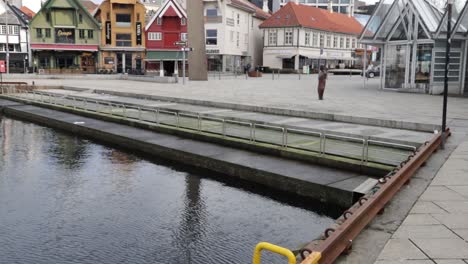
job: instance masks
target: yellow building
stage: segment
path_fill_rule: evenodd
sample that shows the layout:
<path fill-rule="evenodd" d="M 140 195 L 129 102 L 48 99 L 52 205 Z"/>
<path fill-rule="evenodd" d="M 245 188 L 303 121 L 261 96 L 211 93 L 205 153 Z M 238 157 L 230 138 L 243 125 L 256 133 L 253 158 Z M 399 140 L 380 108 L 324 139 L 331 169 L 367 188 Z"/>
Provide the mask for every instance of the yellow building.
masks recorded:
<path fill-rule="evenodd" d="M 97 9 L 94 16 L 101 24 L 101 37 L 99 62 L 100 68 L 97 72 L 116 72 L 120 73 L 125 72 L 138 74 L 144 72 L 145 40 L 144 36 L 145 16 L 146 10 L 144 5 L 138 0 L 104 0 Z"/>

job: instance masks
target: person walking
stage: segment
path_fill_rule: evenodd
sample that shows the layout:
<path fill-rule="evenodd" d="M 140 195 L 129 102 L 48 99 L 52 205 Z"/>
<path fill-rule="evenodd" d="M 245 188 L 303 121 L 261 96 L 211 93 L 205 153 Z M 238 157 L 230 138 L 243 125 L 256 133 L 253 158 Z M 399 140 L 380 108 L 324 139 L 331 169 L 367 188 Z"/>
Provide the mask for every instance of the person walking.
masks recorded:
<path fill-rule="evenodd" d="M 323 100 L 323 96 L 325 89 L 327 77 L 327 72 L 324 66 L 322 64 L 319 69 L 318 80 L 318 94 L 319 100 Z"/>

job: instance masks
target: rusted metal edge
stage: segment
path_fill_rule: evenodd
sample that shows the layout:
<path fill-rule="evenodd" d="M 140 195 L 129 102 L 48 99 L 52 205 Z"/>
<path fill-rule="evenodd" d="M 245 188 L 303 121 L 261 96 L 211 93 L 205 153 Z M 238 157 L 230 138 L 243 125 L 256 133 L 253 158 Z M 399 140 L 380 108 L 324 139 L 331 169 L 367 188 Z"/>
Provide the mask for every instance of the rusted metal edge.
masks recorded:
<path fill-rule="evenodd" d="M 302 252 L 321 252 L 320 264 L 331 264 L 344 252 L 350 249 L 353 241 L 360 233 L 374 218 L 378 214 L 400 189 L 415 173 L 440 146 L 442 139 L 442 133 L 439 133 L 432 139 L 415 152 L 415 155 L 404 162 L 396 169 L 381 179 L 375 188 L 378 188 L 373 195 L 370 195 L 356 203 L 352 208 L 345 212 L 345 216 L 341 218 L 342 224 L 333 229 L 327 229 L 325 236 L 326 238 L 318 243 L 314 241 L 305 246 Z M 313 264 L 318 263 L 311 257 L 306 257 L 300 264 Z M 450 130 L 447 128 L 447 136 L 450 136 Z"/>

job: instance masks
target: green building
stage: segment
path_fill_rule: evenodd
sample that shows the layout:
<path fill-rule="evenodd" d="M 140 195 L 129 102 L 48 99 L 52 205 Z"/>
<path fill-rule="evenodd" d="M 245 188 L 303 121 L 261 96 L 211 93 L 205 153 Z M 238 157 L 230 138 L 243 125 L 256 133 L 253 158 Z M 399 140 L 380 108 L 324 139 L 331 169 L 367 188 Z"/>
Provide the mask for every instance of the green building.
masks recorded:
<path fill-rule="evenodd" d="M 100 25 L 82 4 L 79 0 L 49 0 L 43 4 L 41 9 L 30 22 L 31 46 L 34 67 L 37 72 L 50 74 L 61 73 L 96 73 L 100 35 Z"/>

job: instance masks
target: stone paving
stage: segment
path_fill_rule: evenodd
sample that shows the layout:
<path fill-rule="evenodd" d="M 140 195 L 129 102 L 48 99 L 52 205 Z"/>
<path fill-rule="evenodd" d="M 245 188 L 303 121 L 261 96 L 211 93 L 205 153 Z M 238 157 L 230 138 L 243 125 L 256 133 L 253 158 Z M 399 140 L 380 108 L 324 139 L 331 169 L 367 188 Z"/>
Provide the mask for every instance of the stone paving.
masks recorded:
<path fill-rule="evenodd" d="M 402 224 L 389 240 L 375 263 L 380 264 L 407 263 L 415 264 L 419 263 L 424 264 L 428 263 L 445 264 L 468 264 L 468 139 L 455 150 L 439 171 L 432 182 L 416 203 Z"/>

